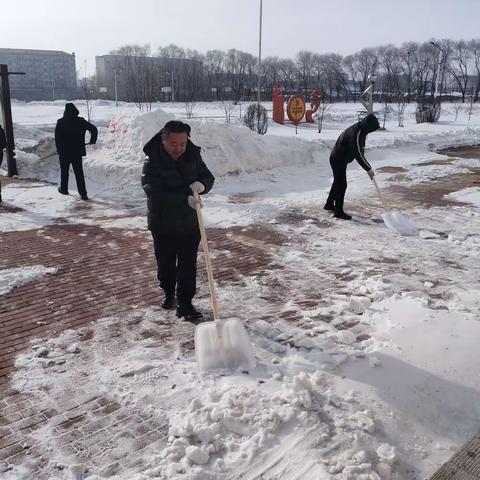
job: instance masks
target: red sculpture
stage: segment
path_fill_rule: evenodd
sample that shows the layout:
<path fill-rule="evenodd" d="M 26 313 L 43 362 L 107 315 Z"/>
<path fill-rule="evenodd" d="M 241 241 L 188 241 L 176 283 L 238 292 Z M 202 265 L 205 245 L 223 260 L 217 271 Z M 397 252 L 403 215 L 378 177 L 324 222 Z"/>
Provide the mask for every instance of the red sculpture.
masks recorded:
<path fill-rule="evenodd" d="M 306 111 L 305 118 L 306 116 L 306 122 L 309 123 L 314 123 L 313 116 L 313 115 L 317 110 L 319 108 L 320 102 L 320 98 L 321 96 L 319 91 L 318 90 L 314 90 L 311 94 L 312 100 L 311 105 L 311 109 Z"/>
<path fill-rule="evenodd" d="M 280 87 L 274 85 L 272 94 L 273 106 L 272 117 L 274 122 L 281 124 L 284 124 L 285 115 L 284 110 L 284 97 L 281 91 Z"/>

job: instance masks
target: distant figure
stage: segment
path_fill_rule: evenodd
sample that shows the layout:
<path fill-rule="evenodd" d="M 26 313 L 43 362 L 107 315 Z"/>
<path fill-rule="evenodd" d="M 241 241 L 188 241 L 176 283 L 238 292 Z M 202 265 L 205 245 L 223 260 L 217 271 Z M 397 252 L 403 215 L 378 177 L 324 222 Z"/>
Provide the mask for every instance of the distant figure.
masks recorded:
<path fill-rule="evenodd" d="M 336 218 L 347 220 L 351 220 L 352 217 L 344 212 L 344 199 L 347 186 L 346 170 L 349 163 L 356 159 L 360 165 L 368 174 L 372 180 L 375 174 L 371 166 L 365 157 L 364 151 L 367 134 L 378 130 L 380 127 L 378 120 L 374 114 L 368 114 L 366 117 L 346 129 L 338 138 L 330 156 L 330 164 L 333 171 L 334 180 L 327 200 L 324 209 L 333 211 Z"/>
<path fill-rule="evenodd" d="M 199 147 L 190 142 L 190 126 L 180 121 L 169 121 L 144 147 L 144 152 L 147 156 L 143 167 L 142 178 L 142 186 L 147 196 L 148 216 L 148 227 L 152 234 L 157 265 L 157 276 L 159 283 L 165 294 L 161 304 L 162 309 L 174 309 L 177 298 L 178 302 L 176 316 L 195 323 L 202 319 L 202 314 L 191 304 L 196 291 L 196 278 L 197 256 L 200 234 L 193 193 L 204 194 L 208 193 L 214 184 L 214 177 L 202 159 Z"/>
<path fill-rule="evenodd" d="M 82 117 L 79 117 L 79 111 L 73 103 L 66 103 L 65 110 L 63 116 L 57 122 L 55 130 L 55 141 L 60 163 L 61 173 L 61 180 L 58 192 L 64 195 L 69 195 L 68 186 L 69 170 L 70 164 L 72 165 L 76 180 L 78 192 L 82 200 L 88 200 L 82 164 L 82 157 L 86 155 L 85 142 L 85 135 L 88 130 L 90 133 L 90 139 L 89 144 L 95 144 L 98 136 L 97 128 Z"/>
<path fill-rule="evenodd" d="M 7 147 L 7 144 L 5 132 L 1 125 L 0 126 L 0 167 L 1 167 L 3 159 L 3 149 Z M 2 202 L 1 191 L 1 181 L 0 184 L 0 203 Z"/>

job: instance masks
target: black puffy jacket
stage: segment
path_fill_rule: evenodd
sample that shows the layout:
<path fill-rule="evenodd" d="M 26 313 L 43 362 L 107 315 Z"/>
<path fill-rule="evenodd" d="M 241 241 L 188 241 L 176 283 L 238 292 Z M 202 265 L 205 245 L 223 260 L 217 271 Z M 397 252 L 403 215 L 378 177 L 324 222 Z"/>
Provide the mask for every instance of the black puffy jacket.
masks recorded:
<path fill-rule="evenodd" d="M 88 130 L 90 133 L 90 144 L 96 143 L 98 133 L 97 128 L 82 117 L 78 116 L 79 112 L 73 103 L 67 103 L 65 109 L 63 117 L 57 121 L 55 132 L 55 140 L 57 151 L 61 157 L 80 157 L 86 155 L 85 142 L 85 135 Z"/>
<path fill-rule="evenodd" d="M 355 158 L 362 168 L 367 171 L 371 170 L 371 166 L 364 155 L 365 144 L 367 134 L 377 130 L 380 128 L 378 120 L 374 114 L 370 114 L 355 124 L 349 127 L 339 136 L 331 153 L 331 161 L 335 163 L 342 162 L 346 164 L 352 162 Z"/>
<path fill-rule="evenodd" d="M 161 131 L 144 146 L 144 152 L 147 156 L 143 166 L 142 177 L 142 186 L 147 196 L 148 214 L 148 228 L 157 233 L 170 236 L 188 235 L 198 230 L 198 222 L 195 210 L 188 205 L 188 196 L 193 194 L 189 185 L 196 181 L 200 181 L 205 187 L 203 194 L 210 192 L 214 182 L 214 177 L 203 161 L 200 152 L 200 148 L 188 140 L 185 153 L 177 160 L 172 159 L 165 150 L 161 138 Z"/>

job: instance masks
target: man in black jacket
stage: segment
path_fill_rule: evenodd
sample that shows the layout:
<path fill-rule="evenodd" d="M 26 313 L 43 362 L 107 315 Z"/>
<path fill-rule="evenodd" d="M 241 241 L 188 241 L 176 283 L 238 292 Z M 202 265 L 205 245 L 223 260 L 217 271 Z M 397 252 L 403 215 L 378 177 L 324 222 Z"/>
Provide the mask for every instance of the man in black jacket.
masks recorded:
<path fill-rule="evenodd" d="M 345 213 L 343 209 L 344 203 L 344 198 L 347 187 L 346 171 L 348 163 L 356 159 L 360 165 L 368 174 L 371 179 L 375 176 L 374 171 L 364 155 L 365 143 L 367 134 L 375 131 L 380 128 L 378 120 L 374 114 L 368 114 L 367 116 L 355 124 L 346 129 L 338 138 L 330 156 L 330 164 L 333 171 L 334 178 L 327 201 L 324 208 L 333 211 L 336 218 L 347 220 L 351 220 L 351 216 Z"/>
<path fill-rule="evenodd" d="M 1 125 L 0 126 L 0 167 L 1 167 L 3 159 L 3 149 L 6 148 L 7 144 L 5 132 Z M 0 203 L 2 202 L 1 191 L 1 182 L 0 185 Z"/>
<path fill-rule="evenodd" d="M 178 304 L 176 313 L 179 318 L 183 317 L 188 321 L 198 322 L 203 316 L 191 303 L 196 291 L 196 265 L 200 235 L 193 193 L 206 194 L 212 189 L 214 178 L 202 159 L 199 148 L 189 140 L 190 126 L 180 121 L 169 121 L 144 147 L 144 152 L 147 156 L 143 167 L 142 178 L 142 186 L 147 196 L 148 216 L 148 227 L 152 233 L 157 264 L 157 278 L 165 293 L 161 306 L 165 309 L 172 309 L 175 305 L 175 288 Z"/>
<path fill-rule="evenodd" d="M 79 111 L 73 103 L 67 103 L 64 112 L 63 117 L 57 121 L 55 132 L 55 138 L 56 146 L 59 157 L 61 172 L 61 180 L 58 192 L 64 195 L 69 195 L 68 188 L 69 169 L 71 164 L 73 168 L 77 184 L 77 188 L 82 200 L 88 200 L 82 164 L 82 157 L 86 155 L 85 142 L 85 135 L 88 130 L 90 133 L 90 140 L 89 144 L 95 144 L 97 139 L 97 128 L 82 117 L 79 117 Z"/>

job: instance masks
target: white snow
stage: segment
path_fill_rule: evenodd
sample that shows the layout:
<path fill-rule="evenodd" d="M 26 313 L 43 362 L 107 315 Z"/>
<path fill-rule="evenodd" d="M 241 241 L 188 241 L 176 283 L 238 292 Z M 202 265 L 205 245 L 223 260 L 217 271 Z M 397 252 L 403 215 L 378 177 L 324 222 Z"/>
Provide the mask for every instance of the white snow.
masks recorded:
<path fill-rule="evenodd" d="M 16 287 L 33 281 L 43 276 L 51 273 L 55 273 L 57 269 L 52 267 L 34 266 L 30 266 L 26 267 L 22 267 L 6 269 L 0 269 L 0 295 L 4 295 Z"/>
<path fill-rule="evenodd" d="M 35 395 L 45 410 L 104 394 L 119 404 L 119 412 L 133 418 L 141 414 L 151 423 L 165 426 L 149 447 L 137 451 L 130 434 L 136 425 L 125 423 L 96 434 L 98 443 L 108 445 L 104 456 L 86 462 L 67 451 L 56 433 L 54 417 L 30 436 L 48 452 L 47 477 L 61 480 L 73 478 L 101 479 L 103 468 L 129 454 L 135 461 L 113 477 L 120 480 L 173 479 L 398 480 L 427 478 L 480 428 L 480 377 L 478 367 L 480 292 L 480 188 L 463 188 L 444 197 L 464 204 L 424 208 L 389 187 L 408 188 L 414 198 L 416 188 L 451 175 L 468 175 L 480 162 L 474 159 L 449 159 L 433 150 L 450 145 L 480 144 L 480 118 L 477 112 L 470 122 L 461 114 L 455 123 L 452 107 L 444 105 L 441 123 L 416 125 L 410 104 L 404 128 L 397 127 L 394 118 L 387 118 L 386 130 L 368 136 L 367 153 L 389 206 L 400 210 L 419 231 L 415 236 L 398 236 L 381 222 L 382 207 L 368 176 L 353 162 L 349 168 L 346 210 L 353 209 L 353 222 L 336 221 L 322 208 L 331 182 L 329 149 L 341 131 L 356 120 L 357 104 L 337 104 L 329 114 L 320 136 L 314 126 L 301 125 L 296 136 L 294 127 L 271 124 L 266 137 L 257 136 L 238 124 L 224 125 L 221 118 L 192 119 L 192 140 L 203 148 L 203 156 L 217 178 L 214 189 L 203 201 L 207 227 L 241 227 L 229 233 L 233 240 L 263 248 L 284 270 L 267 270 L 242 278 L 242 283 L 218 288 L 219 303 L 226 318 L 241 307 L 257 358 L 257 368 L 248 374 L 199 374 L 192 355 L 184 357 L 178 343 L 193 338 L 193 328 L 152 308 L 133 311 L 121 318 L 103 319 L 90 326 L 91 340 L 80 344 L 81 329 L 33 342 L 31 350 L 18 356 L 13 385 L 20 391 Z M 140 183 L 144 143 L 174 114 L 182 117 L 182 104 L 167 104 L 149 113 L 139 113 L 132 105 L 95 104 L 93 121 L 100 126 L 99 143 L 90 149 L 84 163 L 89 194 L 95 200 L 85 205 L 78 198 L 72 177 L 69 197 L 60 196 L 51 182 L 58 182 L 58 158 L 18 152 L 20 176 L 41 180 L 19 186 L 11 184 L 1 189 L 6 205 L 22 208 L 20 212 L 0 213 L 0 232 L 9 232 L 65 222 L 119 229 L 145 229 L 145 202 Z M 16 133 L 30 149 L 63 111 L 62 102 L 15 103 Z M 26 479 L 35 468 L 26 462 L 3 473 L 8 480 Z M 279 242 L 273 245 L 249 235 L 254 227 L 268 229 Z M 199 105 L 195 115 L 221 116 L 219 104 Z M 142 333 L 167 331 L 169 340 L 159 342 Z M 15 286 L 28 277 L 13 272 Z M 55 272 L 37 266 L 36 276 Z M 393 174 L 379 170 L 386 166 L 399 168 Z M 0 270 L 0 288 L 11 288 L 12 282 L 3 282 Z"/>

